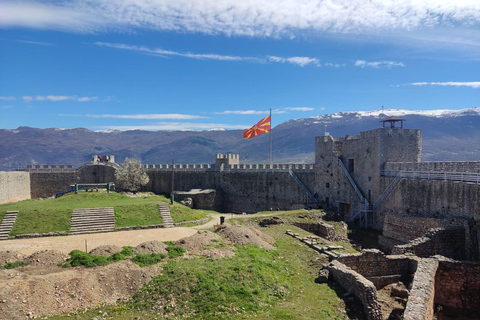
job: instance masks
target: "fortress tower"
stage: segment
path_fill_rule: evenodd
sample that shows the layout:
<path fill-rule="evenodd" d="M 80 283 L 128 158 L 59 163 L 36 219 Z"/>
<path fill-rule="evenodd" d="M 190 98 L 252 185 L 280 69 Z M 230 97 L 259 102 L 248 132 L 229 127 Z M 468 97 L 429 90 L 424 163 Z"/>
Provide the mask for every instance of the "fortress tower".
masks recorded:
<path fill-rule="evenodd" d="M 348 135 L 344 138 L 335 138 L 329 135 L 316 137 L 315 146 L 315 158 L 316 192 L 325 207 L 335 209 L 347 217 L 353 211 L 358 210 L 360 205 L 365 203 L 372 204 L 379 196 L 383 190 L 380 189 L 380 174 L 384 167 L 386 162 L 419 162 L 421 155 L 421 131 L 417 129 L 407 129 L 391 127 L 387 127 L 363 132 L 358 135 L 352 136 Z M 362 197 L 368 201 L 363 201 Z"/>
<path fill-rule="evenodd" d="M 215 165 L 215 167 L 220 169 L 221 170 L 228 167 L 232 165 L 239 165 L 239 154 L 216 154 Z"/>

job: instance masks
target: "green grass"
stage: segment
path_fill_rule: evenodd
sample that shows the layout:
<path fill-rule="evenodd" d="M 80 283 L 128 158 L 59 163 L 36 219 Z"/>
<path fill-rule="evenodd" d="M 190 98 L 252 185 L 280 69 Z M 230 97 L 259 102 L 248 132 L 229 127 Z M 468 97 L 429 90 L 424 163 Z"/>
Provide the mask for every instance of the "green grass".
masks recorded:
<path fill-rule="evenodd" d="M 69 258 L 61 266 L 65 268 L 82 266 L 87 268 L 99 266 L 103 266 L 123 260 L 131 256 L 131 261 L 142 267 L 156 264 L 168 256 L 162 253 L 142 254 L 133 254 L 131 246 L 124 246 L 122 251 L 112 254 L 108 257 L 94 255 L 78 250 L 74 250 L 69 253 Z M 167 249 L 170 258 L 175 258 L 181 256 L 186 252 L 183 247 L 169 246 Z"/>
<path fill-rule="evenodd" d="M 5 265 L 1 266 L 0 264 L 0 270 L 3 269 L 11 269 L 19 267 L 22 267 L 28 265 L 28 262 L 21 261 L 17 261 L 15 262 L 7 262 Z"/>
<path fill-rule="evenodd" d="M 71 216 L 73 209 L 86 208 L 109 207 L 114 207 L 115 215 L 115 223 L 116 227 L 121 227 L 143 225 L 161 224 L 162 220 L 157 205 L 160 201 L 168 204 L 169 200 L 163 196 L 156 196 L 132 198 L 115 192 L 108 193 L 104 192 L 83 192 L 81 191 L 77 194 L 72 193 L 64 195 L 58 199 L 26 200 L 14 203 L 0 205 L 0 219 L 2 219 L 6 211 L 19 211 L 18 216 L 10 235 L 14 235 L 30 233 L 65 232 L 69 232 Z M 205 211 L 201 210 L 193 210 L 180 204 L 176 203 L 171 207 L 173 220 L 177 222 L 201 219 L 206 217 Z"/>
<path fill-rule="evenodd" d="M 165 258 L 166 258 L 166 255 L 161 253 L 153 253 L 151 254 L 137 254 L 130 260 L 133 262 L 137 264 L 142 267 L 143 267 L 155 264 L 161 261 Z"/>
<path fill-rule="evenodd" d="M 218 319 L 358 319 L 358 314 L 351 310 L 361 310 L 361 306 L 348 304 L 342 299 L 344 292 L 337 287 L 333 288 L 326 284 L 318 284 L 314 282 L 320 268 L 327 261 L 307 246 L 296 239 L 286 235 L 285 230 L 292 228 L 287 225 L 276 225 L 262 230 L 275 238 L 277 250 L 267 251 L 254 246 L 237 246 L 236 254 L 233 258 L 215 260 L 204 258 L 178 259 L 170 260 L 164 265 L 162 274 L 156 277 L 135 294 L 131 300 L 111 306 L 103 306 L 84 311 L 52 317 L 52 319 L 90 319 L 104 312 L 108 314 L 108 318 L 123 320 L 130 319 L 162 319 L 167 318 Z"/>
<path fill-rule="evenodd" d="M 186 251 L 183 247 L 179 246 L 168 246 L 166 249 L 170 258 L 175 258 L 183 256 Z"/>
<path fill-rule="evenodd" d="M 218 212 L 206 210 L 200 210 L 192 209 L 181 204 L 176 202 L 175 201 L 173 205 L 169 204 L 169 208 L 170 208 L 172 218 L 175 223 L 183 222 L 187 221 L 198 220 L 206 217 L 206 213 L 218 213 Z"/>

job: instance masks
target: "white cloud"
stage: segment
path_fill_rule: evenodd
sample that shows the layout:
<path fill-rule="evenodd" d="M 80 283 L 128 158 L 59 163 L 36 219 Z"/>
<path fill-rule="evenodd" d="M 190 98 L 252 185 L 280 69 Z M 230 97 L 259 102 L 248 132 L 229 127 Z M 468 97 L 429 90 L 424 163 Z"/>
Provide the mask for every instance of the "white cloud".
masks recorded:
<path fill-rule="evenodd" d="M 153 120 L 151 119 L 158 120 L 180 120 L 195 119 L 206 118 L 202 116 L 183 114 L 129 114 L 125 115 L 103 114 L 87 114 L 83 116 L 94 118 L 104 118 L 127 119 L 148 119 Z M 62 114 L 64 117 L 68 115 Z"/>
<path fill-rule="evenodd" d="M 214 112 L 214 114 L 231 114 L 248 115 L 267 114 L 269 114 L 269 111 L 267 110 L 225 110 L 227 111 L 219 112 Z"/>
<path fill-rule="evenodd" d="M 297 0 L 245 0 L 241 1 L 229 0 L 218 1 L 210 0 L 199 1 L 183 0 L 104 0 L 90 1 L 76 0 L 39 3 L 5 0 L 0 5 L 0 27 L 23 27 L 84 32 L 103 30 L 145 29 L 184 32 L 198 32 L 208 34 L 238 35 L 268 37 L 282 35 L 292 36 L 300 31 L 309 30 L 320 32 L 343 33 L 355 33 L 381 31 L 427 29 L 439 26 L 465 25 L 471 27 L 480 22 L 480 2 L 475 0 L 449 1 L 421 0 L 412 1 L 408 0 L 388 1 L 382 0 L 360 1 L 356 0 L 303 0 L 300 6 Z"/>
<path fill-rule="evenodd" d="M 118 130 L 122 131 L 133 130 L 146 130 L 150 131 L 169 130 L 191 131 L 206 130 L 224 130 L 245 129 L 250 127 L 252 125 L 235 125 L 212 123 L 199 123 L 177 122 L 161 122 L 153 124 L 145 125 L 121 126 L 101 126 L 93 127 L 97 130 Z"/>
<path fill-rule="evenodd" d="M 188 58 L 203 60 L 237 61 L 243 61 L 257 63 L 275 62 L 276 63 L 289 63 L 303 67 L 304 66 L 312 64 L 320 67 L 321 65 L 317 58 L 305 57 L 289 57 L 267 56 L 267 59 L 263 58 L 244 56 L 225 55 L 215 54 L 201 54 L 189 52 L 185 53 L 157 48 L 151 48 L 144 46 L 129 45 L 117 43 L 95 42 L 94 45 L 119 49 L 136 51 L 161 57 L 172 56 L 178 56 Z"/>
<path fill-rule="evenodd" d="M 34 96 L 36 97 L 30 96 L 23 96 L 22 98 L 25 102 L 40 101 L 56 101 L 75 100 L 80 102 L 84 102 L 93 101 L 98 99 L 98 97 L 80 97 L 74 96 L 54 95 L 49 95 L 45 96 Z"/>
<path fill-rule="evenodd" d="M 90 6 L 84 3 L 82 7 L 82 1 L 76 1 L 53 4 L 55 3 L 37 3 L 30 1 L 7 1 L 0 2 L 0 28 L 7 28 L 16 27 L 79 32 L 91 32 L 100 29 L 105 29 L 108 18 L 103 15 L 108 13 L 106 11 L 95 13 Z"/>
<path fill-rule="evenodd" d="M 366 67 L 370 67 L 375 69 L 386 68 L 390 69 L 391 67 L 396 66 L 404 67 L 405 66 L 402 62 L 390 61 L 373 61 L 369 62 L 365 60 L 356 60 L 355 65 L 355 66 L 363 68 Z"/>
<path fill-rule="evenodd" d="M 244 57 L 227 55 L 211 54 L 184 53 L 174 51 L 166 50 L 159 48 L 151 48 L 144 46 L 139 46 L 123 44 L 116 43 L 96 42 L 94 44 L 98 46 L 102 46 L 120 49 L 137 51 L 155 55 L 160 56 L 178 56 L 195 59 L 206 60 L 236 61 L 244 61 L 261 62 L 265 60 L 251 57 Z"/>
<path fill-rule="evenodd" d="M 35 41 L 19 40 L 16 41 L 19 42 L 28 44 L 32 44 L 46 46 L 52 46 L 52 44 L 51 43 Z"/>
<path fill-rule="evenodd" d="M 0 100 L 9 101 L 16 100 L 16 98 L 12 96 L 0 96 Z"/>
<path fill-rule="evenodd" d="M 303 57 L 288 57 L 266 56 L 268 58 L 246 57 L 227 55 L 223 55 L 212 53 L 193 53 L 189 52 L 185 53 L 157 48 L 151 48 L 144 46 L 137 46 L 119 43 L 99 42 L 93 43 L 98 46 L 105 47 L 142 52 L 162 57 L 169 56 L 175 56 L 194 59 L 205 60 L 235 61 L 244 61 L 258 63 L 264 63 L 268 61 L 280 63 L 289 63 L 303 67 L 310 64 L 320 67 L 320 62 L 317 58 Z"/>
<path fill-rule="evenodd" d="M 312 111 L 316 109 L 309 107 L 287 107 L 284 109 L 294 111 Z"/>
<path fill-rule="evenodd" d="M 57 101 L 72 100 L 76 98 L 73 96 L 61 96 L 49 95 L 47 96 L 36 96 L 34 99 L 34 100 L 39 101 Z"/>
<path fill-rule="evenodd" d="M 76 99 L 78 100 L 76 101 L 83 102 L 94 101 L 98 99 L 98 97 L 80 97 Z"/>
<path fill-rule="evenodd" d="M 285 63 L 285 62 L 301 66 L 302 67 L 306 65 L 312 64 L 317 66 L 320 67 L 321 65 L 318 59 L 314 58 L 306 57 L 291 57 L 287 58 L 274 56 L 268 56 L 269 61 L 278 62 Z"/>
<path fill-rule="evenodd" d="M 414 82 L 416 83 L 411 83 L 411 85 L 418 86 L 428 86 L 426 85 L 433 86 L 446 86 L 465 87 L 476 88 L 480 88 L 480 82 Z"/>
<path fill-rule="evenodd" d="M 326 67 L 333 67 L 335 68 L 344 67 L 347 65 L 345 64 L 328 63 L 324 63 L 323 65 Z"/>
<path fill-rule="evenodd" d="M 14 107 L 10 105 L 9 105 L 5 106 L 1 106 L 0 109 L 9 109 Z"/>

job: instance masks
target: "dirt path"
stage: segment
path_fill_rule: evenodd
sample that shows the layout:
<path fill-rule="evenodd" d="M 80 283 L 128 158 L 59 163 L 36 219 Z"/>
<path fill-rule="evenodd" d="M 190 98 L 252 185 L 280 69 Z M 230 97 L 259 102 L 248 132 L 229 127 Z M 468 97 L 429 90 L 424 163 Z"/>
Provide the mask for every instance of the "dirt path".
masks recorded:
<path fill-rule="evenodd" d="M 140 230 L 124 231 L 78 235 L 24 239 L 19 239 L 0 241 L 0 251 L 17 251 L 29 255 L 35 252 L 47 249 L 60 251 L 66 254 L 75 249 L 85 251 L 85 240 L 87 240 L 87 250 L 89 251 L 94 248 L 102 245 L 135 246 L 143 242 L 154 240 L 163 241 L 175 241 L 181 238 L 190 236 L 196 233 L 196 229 L 181 227 L 165 228 Z"/>
<path fill-rule="evenodd" d="M 220 216 L 224 216 L 226 221 L 227 220 L 234 218 L 241 219 L 246 219 L 254 217 L 266 217 L 278 215 L 278 212 L 272 212 L 274 213 L 260 214 L 246 214 L 248 215 L 232 214 L 227 213 L 223 214 L 218 214 L 210 213 L 206 214 L 212 219 L 207 222 L 207 223 L 200 225 L 192 227 L 194 229 L 200 230 L 209 229 L 213 228 L 215 225 L 219 225 L 220 223 Z"/>
<path fill-rule="evenodd" d="M 205 224 L 196 226 L 190 228 L 182 227 L 151 229 L 111 232 L 80 235 L 19 239 L 0 241 L 0 251 L 17 251 L 27 255 L 46 249 L 59 251 L 66 254 L 75 249 L 85 251 L 85 240 L 87 240 L 87 251 L 102 245 L 135 246 L 143 242 L 154 240 L 163 241 L 175 241 L 195 234 L 197 230 L 211 229 L 216 225 L 220 224 L 220 216 L 225 216 L 226 221 L 232 218 L 238 218 L 265 217 L 277 215 L 277 211 L 272 213 L 249 215 L 227 214 L 208 214 L 212 219 Z"/>

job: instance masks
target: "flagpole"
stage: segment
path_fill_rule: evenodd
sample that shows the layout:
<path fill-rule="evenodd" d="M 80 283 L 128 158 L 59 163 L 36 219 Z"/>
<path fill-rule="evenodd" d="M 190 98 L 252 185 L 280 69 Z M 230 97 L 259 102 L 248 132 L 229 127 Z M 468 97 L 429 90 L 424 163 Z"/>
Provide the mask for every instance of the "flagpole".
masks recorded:
<path fill-rule="evenodd" d="M 272 125 L 271 108 L 270 109 L 270 127 L 271 125 L 270 132 L 270 168 L 271 170 L 273 165 L 272 160 Z"/>

